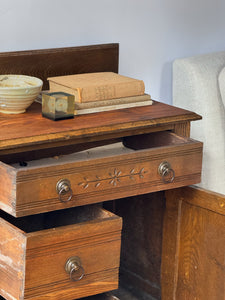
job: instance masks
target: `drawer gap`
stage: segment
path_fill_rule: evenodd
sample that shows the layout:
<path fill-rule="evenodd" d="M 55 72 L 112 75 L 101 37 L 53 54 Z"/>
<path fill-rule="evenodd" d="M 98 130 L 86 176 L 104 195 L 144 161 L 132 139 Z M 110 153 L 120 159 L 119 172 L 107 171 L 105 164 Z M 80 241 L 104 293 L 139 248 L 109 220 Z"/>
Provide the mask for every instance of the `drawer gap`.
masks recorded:
<path fill-rule="evenodd" d="M 127 148 L 120 142 L 117 141 L 115 142 L 107 145 L 91 148 L 83 151 L 75 152 L 69 154 L 63 155 L 65 154 L 61 154 L 54 156 L 43 158 L 36 160 L 27 160 L 22 162 L 20 161 L 15 162 L 11 164 L 10 165 L 14 168 L 20 170 L 24 170 L 32 168 L 37 168 L 45 166 L 49 166 L 57 164 L 57 165 L 69 163 L 74 162 L 86 161 L 88 160 L 101 158 L 114 156 L 124 154 L 130 153 L 134 152 L 131 149 Z"/>
<path fill-rule="evenodd" d="M 108 144 L 86 149 L 82 151 L 76 151 L 72 153 L 68 154 L 61 154 L 49 157 L 39 159 L 22 161 L 18 161 L 11 164 L 10 165 L 16 169 L 20 170 L 25 170 L 28 168 L 35 168 L 45 166 L 49 166 L 57 164 L 64 164 L 72 162 L 76 162 L 113 156 L 132 153 L 132 151 L 144 149 L 149 149 L 161 147 L 180 145 L 189 143 L 190 139 L 178 136 L 172 132 L 166 131 L 161 132 L 156 132 L 148 134 L 140 135 L 132 137 L 126 137 L 121 140 L 117 139 L 112 141 Z"/>
<path fill-rule="evenodd" d="M 15 153 L 3 155 L 0 155 L 0 161 L 1 161 L 7 164 L 21 163 L 29 161 L 43 159 L 41 158 L 53 157 L 61 155 L 65 155 L 82 151 L 102 146 L 107 145 L 113 144 L 117 142 L 120 142 L 122 140 L 119 138 L 114 138 L 116 139 L 111 139 L 92 142 L 88 141 L 88 140 L 84 143 L 80 143 L 69 145 L 58 147 L 51 147 L 51 145 L 48 146 L 52 148 L 49 148 L 30 151 L 26 151 Z"/>
<path fill-rule="evenodd" d="M 172 131 L 164 131 L 160 132 L 153 132 L 148 134 L 144 134 L 140 135 L 127 137 L 123 138 L 123 143 L 125 147 L 135 150 L 146 149 L 148 149 L 160 147 L 173 146 L 190 143 L 192 140 L 189 138 L 183 137 L 171 132 Z"/>
<path fill-rule="evenodd" d="M 97 204 L 93 205 L 88 206 L 71 208 L 63 210 L 55 211 L 28 216 L 16 218 L 0 210 L 0 217 L 2 218 L 16 227 L 27 233 L 64 226 L 82 223 L 92 221 L 97 219 L 98 220 L 103 219 L 110 218 L 113 214 L 108 211 L 101 208 L 101 204 Z"/>

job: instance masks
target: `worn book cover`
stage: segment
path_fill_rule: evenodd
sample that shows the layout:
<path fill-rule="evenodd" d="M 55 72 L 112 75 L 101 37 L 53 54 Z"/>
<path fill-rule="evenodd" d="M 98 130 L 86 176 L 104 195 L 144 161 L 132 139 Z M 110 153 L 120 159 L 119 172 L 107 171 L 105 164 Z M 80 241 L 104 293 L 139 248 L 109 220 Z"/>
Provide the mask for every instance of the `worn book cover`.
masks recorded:
<path fill-rule="evenodd" d="M 141 95 L 145 94 L 145 86 L 142 80 L 132 78 L 115 73 L 111 72 L 101 72 L 97 73 L 90 73 L 70 75 L 53 77 L 48 78 L 49 82 L 50 91 L 53 92 L 60 92 L 58 91 L 69 93 L 75 95 L 75 102 L 79 102 L 82 103 L 95 101 L 111 99 Z"/>

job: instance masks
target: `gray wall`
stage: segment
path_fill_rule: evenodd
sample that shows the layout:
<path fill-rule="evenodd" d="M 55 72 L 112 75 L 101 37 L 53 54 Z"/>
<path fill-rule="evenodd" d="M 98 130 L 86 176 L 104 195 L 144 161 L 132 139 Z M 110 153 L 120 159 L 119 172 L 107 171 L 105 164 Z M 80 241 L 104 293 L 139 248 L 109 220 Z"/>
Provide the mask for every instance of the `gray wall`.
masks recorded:
<path fill-rule="evenodd" d="M 84 45 L 116 42 L 120 42 L 120 74 L 135 77 L 144 80 L 147 92 L 151 94 L 153 98 L 170 104 L 172 95 L 171 89 L 172 76 L 171 71 L 172 61 L 176 58 L 217 51 L 225 50 L 225 0 L 219 0 L 96 0 L 0 0 L 0 51 L 11 51 Z"/>

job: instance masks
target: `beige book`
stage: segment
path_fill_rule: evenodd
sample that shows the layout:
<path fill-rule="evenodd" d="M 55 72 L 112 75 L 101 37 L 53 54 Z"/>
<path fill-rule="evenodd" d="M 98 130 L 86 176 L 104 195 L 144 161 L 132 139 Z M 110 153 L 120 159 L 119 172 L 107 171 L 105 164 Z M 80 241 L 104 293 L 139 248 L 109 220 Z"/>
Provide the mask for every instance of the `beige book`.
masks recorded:
<path fill-rule="evenodd" d="M 145 86 L 143 81 L 114 73 L 112 72 L 100 72 L 98 73 L 90 73 L 70 75 L 53 77 L 48 78 L 49 82 L 50 92 L 64 92 L 75 95 L 75 102 L 89 102 L 126 97 L 141 95 L 145 94 Z"/>
<path fill-rule="evenodd" d="M 109 111 L 113 110 L 117 110 L 122 109 L 135 107 L 148 106 L 153 104 L 153 101 L 151 100 L 147 100 L 143 101 L 137 102 L 112 105 L 96 107 L 81 109 L 75 109 L 74 115 L 78 115 L 88 114 L 95 113 Z"/>
<path fill-rule="evenodd" d="M 149 94 L 146 94 L 142 95 L 128 97 L 124 97 L 120 98 L 97 101 L 81 103 L 75 102 L 75 109 L 84 109 L 95 108 L 104 106 L 108 106 L 124 104 L 135 103 L 140 102 L 147 101 L 151 100 L 151 96 Z"/>

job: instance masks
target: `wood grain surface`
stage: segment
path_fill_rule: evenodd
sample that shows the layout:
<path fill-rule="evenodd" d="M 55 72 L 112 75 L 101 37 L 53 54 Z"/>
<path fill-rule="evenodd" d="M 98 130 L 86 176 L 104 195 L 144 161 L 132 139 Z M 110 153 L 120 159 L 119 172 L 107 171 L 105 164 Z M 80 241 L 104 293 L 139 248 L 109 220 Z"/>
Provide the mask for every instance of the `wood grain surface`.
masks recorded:
<path fill-rule="evenodd" d="M 38 221 L 38 215 L 35 221 L 38 231 L 29 231 L 34 229 L 32 222 L 29 222 L 30 218 L 24 220 L 8 218 L 16 224 L 12 225 L 0 217 L 0 232 L 4 242 L 1 242 L 0 269 L 0 292 L 7 300 L 16 299 L 46 299 L 71 300 L 108 291 L 113 290 L 118 288 L 118 276 L 119 270 L 121 237 L 122 219 L 119 217 L 98 207 L 94 206 L 92 211 L 90 208 L 85 209 L 82 216 L 82 208 L 77 211 L 66 212 L 65 216 L 63 212 L 57 214 L 45 215 L 43 219 L 41 214 Z M 65 268 L 66 261 L 72 256 L 77 256 L 80 258 L 85 274 L 81 280 L 76 282 L 71 281 L 69 274 L 66 273 Z M 73 224 L 74 220 L 80 220 L 81 222 Z M 54 224 L 55 227 L 49 228 L 47 227 Z M 27 232 L 20 230 L 25 228 Z M 22 228 L 15 227 L 17 225 Z M 43 229 L 41 229 L 43 222 Z"/>
<path fill-rule="evenodd" d="M 24 294 L 21 288 L 24 284 L 25 280 L 25 264 L 24 266 L 26 243 L 26 237 L 24 236 L 22 231 L 8 223 L 4 219 L 0 218 L 0 235 L 1 239 L 0 244 L 0 294 L 7 299 L 23 299 Z"/>
<path fill-rule="evenodd" d="M 19 152 L 62 146 L 112 138 L 158 130 L 171 129 L 187 135 L 186 131 L 191 120 L 199 120 L 201 117 L 194 113 L 161 103 L 155 101 L 153 105 L 148 107 L 139 107 L 82 116 L 77 116 L 71 120 L 65 120 L 57 122 L 43 118 L 41 112 L 41 106 L 35 103 L 28 109 L 26 113 L 18 115 L 8 115 L 0 114 L 0 155 Z M 113 44 L 107 44 L 87 46 L 50 49 L 23 51 L 0 53 L 0 74 L 23 74 L 40 77 L 44 82 L 44 89 L 48 88 L 47 83 L 47 77 L 54 76 L 106 71 L 118 72 L 119 56 L 119 45 L 115 43 Z"/>
<path fill-rule="evenodd" d="M 202 143 L 185 138 L 177 137 L 173 134 L 168 132 L 166 134 L 158 133 L 146 135 L 142 138 L 130 138 L 125 140 L 125 145 L 138 147 L 143 150 L 132 150 L 124 148 L 121 144 L 117 144 L 108 148 L 108 155 L 105 155 L 107 147 L 102 150 L 98 149 L 101 156 L 95 158 L 90 149 L 85 156 L 77 152 L 75 156 L 70 155 L 66 160 L 66 156 L 56 159 L 53 158 L 32 162 L 27 161 L 27 166 L 21 167 L 17 163 L 15 167 L 0 163 L 0 169 L 3 169 L 3 175 L 7 180 L 2 188 L 2 196 L 0 200 L 0 207 L 16 217 L 76 206 L 111 200 L 140 194 L 183 186 L 200 182 L 201 174 Z M 57 181 L 64 178 L 70 181 L 73 196 L 71 200 L 62 202 L 56 190 Z M 164 182 L 158 171 L 159 165 L 164 161 L 169 161 L 175 173 L 175 177 L 173 181 L 169 182 Z M 142 149 L 143 144 L 147 149 Z M 65 195 L 65 199 L 70 196 Z M 90 156 L 88 159 L 88 152 Z"/>
<path fill-rule="evenodd" d="M 182 188 L 167 194 L 168 200 L 165 208 L 164 192 L 150 194 L 113 201 L 111 206 L 125 220 L 125 229 L 123 233 L 122 268 L 126 285 L 142 290 L 141 294 L 120 291 L 88 297 L 88 299 L 106 300 L 145 299 L 160 298 L 160 275 L 161 276 L 162 300 L 206 299 L 215 300 L 224 300 L 224 246 L 223 217 L 224 199 L 218 196 L 215 205 L 210 197 L 205 204 L 206 195 L 197 197 L 189 191 L 184 190 L 184 195 L 192 195 L 194 200 L 182 198 Z M 93 147 L 97 143 L 107 142 L 114 139 L 160 131 L 169 130 L 187 138 L 190 134 L 190 122 L 202 118 L 195 113 L 154 101 L 153 106 L 132 108 L 89 115 L 78 116 L 73 119 L 55 122 L 42 117 L 40 104 L 35 103 L 22 115 L 8 115 L 0 114 L 0 155 L 3 160 L 6 155 L 9 163 L 13 154 L 16 161 L 18 152 L 20 158 L 41 158 L 48 153 L 54 153 Z M 0 231 L 1 237 L 0 245 L 3 250 L 0 256 L 0 262 L 3 266 L 0 271 L 0 292 L 7 299 L 22 299 L 25 286 L 27 296 L 34 300 L 47 299 L 43 293 L 50 288 L 49 299 L 72 299 L 87 296 L 87 292 L 93 294 L 116 288 L 118 283 L 118 269 L 113 273 L 105 273 L 100 277 L 102 284 L 98 285 L 98 281 L 89 282 L 73 293 L 74 289 L 66 291 L 57 289 L 62 282 L 53 283 L 59 271 L 52 260 L 52 251 L 60 257 L 86 240 L 89 228 L 106 230 L 100 223 L 95 226 L 90 220 L 89 227 L 81 226 L 75 227 L 79 237 L 76 244 L 67 237 L 74 237 L 75 225 L 70 228 L 66 226 L 61 230 L 49 230 L 24 235 L 20 230 L 1 219 Z M 23 74 L 39 77 L 44 81 L 44 89 L 48 89 L 47 78 L 51 76 L 108 71 L 118 72 L 119 52 L 119 44 L 106 44 L 89 46 L 0 53 L 0 74 L 12 73 Z M 5 206 L 15 211 L 15 202 L 11 201 L 15 194 L 14 169 L 1 170 L 1 180 L 6 185 L 2 192 Z M 118 227 L 115 231 L 111 226 L 112 235 L 105 233 L 92 235 L 91 239 L 96 241 L 95 255 L 99 258 L 100 248 L 98 243 L 101 239 L 100 245 L 109 238 L 109 245 L 112 245 L 113 257 L 109 255 L 102 260 L 101 265 L 117 259 L 115 255 L 119 248 L 119 240 L 114 239 L 116 231 L 119 235 Z M 162 189 L 162 185 L 150 186 L 148 181 L 143 189 L 141 185 L 136 189 L 131 190 L 131 195 L 157 190 L 157 186 Z M 43 282 L 42 274 L 47 274 L 45 256 L 50 258 L 52 270 L 45 286 Z M 27 277 L 29 282 L 24 286 L 24 266 L 26 249 L 28 252 Z M 25 204 L 30 209 L 33 195 L 31 187 Z M 189 184 L 200 177 L 199 170 L 196 178 L 190 174 L 189 181 L 185 179 L 182 184 Z M 183 166 L 178 157 L 174 156 L 179 173 Z M 162 225 L 164 211 L 165 215 L 163 233 L 163 250 L 161 259 Z M 36 227 L 36 215 L 25 218 L 32 218 L 27 222 Z M 37 271 L 36 286 L 31 279 L 35 277 L 33 270 L 33 263 Z M 200 167 L 200 155 L 193 163 Z M 121 193 L 120 197 L 126 196 L 129 186 Z M 98 201 L 108 200 L 108 195 L 102 196 Z M 113 195 L 115 190 L 111 189 L 110 196 L 114 199 Z M 97 267 L 95 262 L 90 264 L 91 268 Z M 173 188 L 171 183 L 163 188 Z M 204 275 L 201 279 L 201 274 L 198 270 L 204 271 Z M 183 149 L 189 158 L 190 152 Z M 162 273 L 159 272 L 162 258 Z M 130 163 L 136 163 L 136 159 L 131 159 Z M 181 236 L 185 242 L 181 245 Z M 22 183 L 21 188 L 28 188 Z M 192 170 L 191 163 L 187 169 Z M 57 208 L 53 202 L 52 209 Z M 109 225 L 116 221 L 111 219 Z M 166 150 L 162 155 L 168 155 Z M 210 290 L 210 285 L 216 288 Z M 56 252 L 59 245 L 60 251 Z"/>
<path fill-rule="evenodd" d="M 224 259 L 225 237 L 225 217 L 224 210 L 225 196 L 220 194 L 206 191 L 200 188 L 184 187 L 186 188 L 176 189 L 170 191 L 166 191 L 167 205 L 166 216 L 164 226 L 164 239 L 162 261 L 162 278 L 163 282 L 162 295 L 162 299 L 171 300 L 196 299 L 203 300 L 207 299 L 214 300 L 225 300 L 225 263 Z"/>
<path fill-rule="evenodd" d="M 22 51 L 0 53 L 0 74 L 20 74 L 38 77 L 44 81 L 43 89 L 45 90 L 49 88 L 47 78 L 55 76 L 84 73 L 99 72 L 118 72 L 118 65 L 119 45 L 115 43 L 113 44 L 108 44 L 74 47 L 46 49 Z"/>
<path fill-rule="evenodd" d="M 155 101 L 153 105 L 146 107 L 131 108 L 114 111 L 78 116 L 73 119 L 60 121 L 53 121 L 42 117 L 41 112 L 41 106 L 37 103 L 33 104 L 26 113 L 18 115 L 8 115 L 0 114 L 0 125 L 1 129 L 0 136 L 0 149 L 1 153 L 19 152 L 28 149 L 49 148 L 55 146 L 77 143 L 86 142 L 93 140 L 105 139 L 115 137 L 142 133 L 151 131 L 152 128 L 158 128 L 159 131 L 165 125 L 169 129 L 174 129 L 174 124 L 188 122 L 194 120 L 198 120 L 202 117 L 194 113 L 165 104 L 161 103 Z"/>
<path fill-rule="evenodd" d="M 165 200 L 163 192 L 156 192 L 123 199 L 115 200 L 115 213 L 123 218 L 122 242 L 121 255 L 120 279 L 121 286 L 128 287 L 135 292 L 135 289 L 143 292 L 143 295 L 139 294 L 138 300 L 144 299 L 148 300 L 153 299 L 160 299 L 161 291 L 161 281 L 160 277 L 161 261 L 162 233 L 162 226 L 165 207 Z M 121 297 L 121 300 L 126 298 Z"/>

